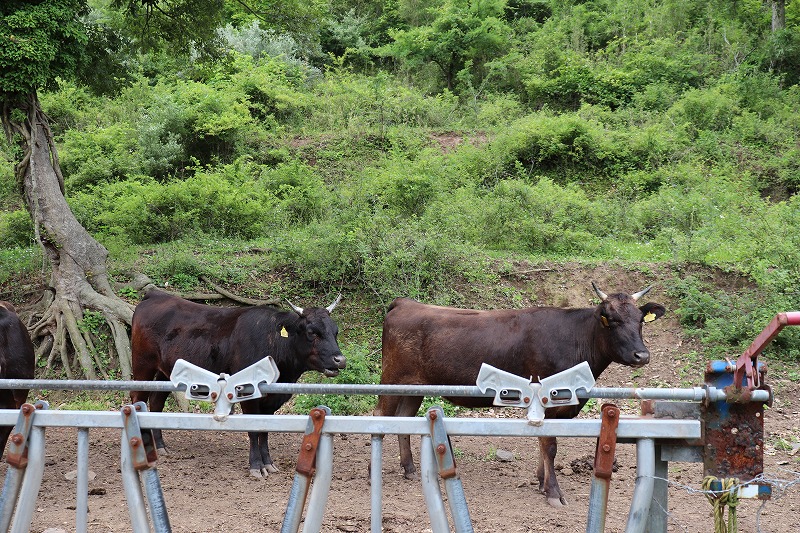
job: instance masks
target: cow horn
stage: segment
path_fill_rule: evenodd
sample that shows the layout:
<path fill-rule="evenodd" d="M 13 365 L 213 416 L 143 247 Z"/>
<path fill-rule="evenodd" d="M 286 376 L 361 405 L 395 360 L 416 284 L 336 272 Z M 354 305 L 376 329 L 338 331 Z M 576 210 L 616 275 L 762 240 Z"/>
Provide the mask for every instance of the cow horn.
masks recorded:
<path fill-rule="evenodd" d="M 286 301 L 292 308 L 295 312 L 301 315 L 303 314 L 304 310 L 303 308 L 295 306 L 294 304 L 287 299 Z"/>
<path fill-rule="evenodd" d="M 341 301 L 342 295 L 340 292 L 339 294 L 333 303 L 326 307 L 326 309 L 329 313 L 333 313 L 332 312 L 339 303 Z"/>
<path fill-rule="evenodd" d="M 636 301 L 650 291 L 652 287 L 652 284 L 644 289 L 643 290 L 631 295 L 631 298 L 635 301 Z"/>
<path fill-rule="evenodd" d="M 592 281 L 592 286 L 598 296 L 601 300 L 601 301 L 605 301 L 608 297 L 609 296 L 598 288 L 594 281 Z"/>

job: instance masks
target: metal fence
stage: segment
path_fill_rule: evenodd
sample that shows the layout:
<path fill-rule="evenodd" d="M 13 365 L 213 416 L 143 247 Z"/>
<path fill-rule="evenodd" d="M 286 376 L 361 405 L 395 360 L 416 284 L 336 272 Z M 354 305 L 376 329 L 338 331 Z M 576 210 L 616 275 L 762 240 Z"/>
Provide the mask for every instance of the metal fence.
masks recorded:
<path fill-rule="evenodd" d="M 302 433 L 305 438 L 314 437 L 315 472 L 301 472 L 299 465 L 286 511 L 282 532 L 298 532 L 302 521 L 304 532 L 319 531 L 328 497 L 333 459 L 332 437 L 336 434 L 371 435 L 371 531 L 382 531 L 382 485 L 381 474 L 382 446 L 384 435 L 408 434 L 421 436 L 420 460 L 422 485 L 433 533 L 451 531 L 444 507 L 441 480 L 455 531 L 472 531 L 468 508 L 458 475 L 439 476 L 452 454 L 447 436 L 540 437 L 600 438 L 607 419 L 540 420 L 481 418 L 445 418 L 440 408 L 430 409 L 425 417 L 334 416 L 324 406 L 307 415 L 229 415 L 230 409 L 212 414 L 150 413 L 142 406 L 125 406 L 118 412 L 49 410 L 43 403 L 31 413 L 0 409 L 0 425 L 17 424 L 9 449 L 9 456 L 25 453 L 27 459 L 23 465 L 9 465 L 0 503 L 0 531 L 28 532 L 44 469 L 45 427 L 70 427 L 78 429 L 76 531 L 87 531 L 88 432 L 95 428 L 120 429 L 122 474 L 133 532 L 152 531 L 171 531 L 155 462 L 148 459 L 148 431 L 154 429 L 245 432 L 256 431 Z M 644 416 L 619 416 L 613 434 L 615 441 L 636 443 L 637 479 L 625 532 L 666 532 L 667 525 L 661 509 L 667 509 L 667 460 L 691 455 L 680 453 L 676 441 L 695 441 L 701 438 L 701 421 L 696 418 L 673 419 Z M 260 393 L 327 394 L 376 394 L 442 396 L 498 396 L 498 390 L 463 387 L 259 383 Z M 684 389 L 643 388 L 592 388 L 573 390 L 575 398 L 630 399 L 662 399 L 674 403 L 724 400 L 726 391 L 707 386 Z M 127 391 L 132 390 L 188 391 L 191 385 L 166 382 L 27 380 L 0 380 L 0 388 Z M 591 489 L 587 532 L 603 531 L 607 482 L 595 475 Z M 756 390 L 752 401 L 767 401 L 769 392 Z M 304 521 L 301 513 L 308 502 Z"/>

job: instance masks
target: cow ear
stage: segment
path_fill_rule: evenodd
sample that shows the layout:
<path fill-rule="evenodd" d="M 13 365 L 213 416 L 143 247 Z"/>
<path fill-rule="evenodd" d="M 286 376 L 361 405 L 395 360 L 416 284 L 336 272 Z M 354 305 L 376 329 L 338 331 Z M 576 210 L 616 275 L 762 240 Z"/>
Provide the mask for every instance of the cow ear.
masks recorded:
<path fill-rule="evenodd" d="M 659 304 L 655 303 L 648 303 L 640 307 L 642 314 L 642 322 L 651 322 L 659 318 L 665 314 L 665 307 Z"/>
<path fill-rule="evenodd" d="M 278 332 L 279 336 L 283 338 L 287 338 L 292 335 L 297 335 L 298 331 L 298 325 L 296 321 L 288 320 L 278 324 Z"/>

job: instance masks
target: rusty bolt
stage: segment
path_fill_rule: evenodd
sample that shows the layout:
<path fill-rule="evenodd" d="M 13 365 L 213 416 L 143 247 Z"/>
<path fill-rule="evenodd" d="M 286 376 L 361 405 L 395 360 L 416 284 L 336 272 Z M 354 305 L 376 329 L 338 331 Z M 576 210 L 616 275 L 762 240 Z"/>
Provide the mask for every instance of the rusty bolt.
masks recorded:
<path fill-rule="evenodd" d="M 312 410 L 311 414 L 313 418 L 318 420 L 322 417 L 322 413 L 320 409 L 316 409 Z"/>
<path fill-rule="evenodd" d="M 309 443 L 308 442 L 305 446 L 305 450 L 308 451 L 314 450 L 313 449 L 313 444 Z"/>
<path fill-rule="evenodd" d="M 134 407 L 137 412 L 141 412 L 142 408 L 142 405 L 136 404 L 135 403 Z"/>
<path fill-rule="evenodd" d="M 436 420 L 438 417 L 437 411 L 431 411 L 429 414 L 431 420 Z"/>
<path fill-rule="evenodd" d="M 22 444 L 24 439 L 24 438 L 21 434 L 17 433 L 13 435 L 11 439 L 12 443 L 18 446 Z"/>
<path fill-rule="evenodd" d="M 31 405 L 26 403 L 21 408 L 22 413 L 26 416 L 31 414 L 33 409 L 33 405 L 32 407 Z"/>
<path fill-rule="evenodd" d="M 122 410 L 123 414 L 127 416 L 131 415 L 132 411 L 130 405 L 125 405 Z"/>
<path fill-rule="evenodd" d="M 611 448 L 612 447 L 608 444 L 604 444 L 602 447 L 602 450 L 607 453 L 610 452 Z"/>
<path fill-rule="evenodd" d="M 524 403 L 529 403 L 531 401 L 530 398 L 531 397 L 524 397 L 523 400 Z"/>
<path fill-rule="evenodd" d="M 443 456 L 446 451 L 446 448 L 444 444 L 439 444 L 436 449 L 437 453 Z"/>
<path fill-rule="evenodd" d="M 217 392 L 211 392 L 210 396 L 212 400 L 216 400 L 218 395 Z"/>
<path fill-rule="evenodd" d="M 541 403 L 543 404 L 547 404 L 549 400 L 547 397 L 542 397 L 541 399 Z M 527 402 L 528 400 L 526 397 L 525 401 Z"/>
<path fill-rule="evenodd" d="M 609 409 L 607 413 L 608 418 L 612 418 L 616 417 L 617 413 L 615 410 Z"/>
<path fill-rule="evenodd" d="M 142 442 L 138 437 L 134 437 L 130 439 L 130 445 L 135 448 L 141 446 Z"/>

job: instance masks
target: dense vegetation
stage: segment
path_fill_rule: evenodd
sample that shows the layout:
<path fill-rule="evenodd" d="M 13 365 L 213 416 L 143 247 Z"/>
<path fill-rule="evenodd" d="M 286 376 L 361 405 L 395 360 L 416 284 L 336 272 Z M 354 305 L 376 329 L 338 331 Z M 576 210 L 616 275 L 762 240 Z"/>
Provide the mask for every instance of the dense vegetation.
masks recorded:
<path fill-rule="evenodd" d="M 165 53 L 117 52 L 127 70 L 92 87 L 67 80 L 39 95 L 58 142 L 67 198 L 79 221 L 110 250 L 110 272 L 121 282 L 135 269 L 181 290 L 195 290 L 204 274 L 249 296 L 326 297 L 342 289 L 380 306 L 399 294 L 443 304 L 474 304 L 470 291 L 492 291 L 496 265 L 510 260 L 688 264 L 736 274 L 748 282 L 733 293 L 716 287 L 703 275 L 679 276 L 663 284 L 680 304 L 681 321 L 715 353 L 737 353 L 778 312 L 800 308 L 800 1 L 787 1 L 785 27 L 773 27 L 770 6 L 758 2 L 489 0 L 374 0 L 359 2 L 334 1 L 303 14 L 319 21 L 282 33 L 262 29 L 250 13 L 232 7 L 212 49 L 183 60 Z M 43 262 L 13 174 L 14 144 L 4 144 L 0 180 L 0 298 L 20 298 L 24 279 L 37 276 Z M 778 339 L 781 354 L 800 360 L 800 335 L 790 330 Z M 114 27 L 113 10 L 98 0 L 88 18 Z M 369 341 L 356 338 L 349 348 L 370 360 Z M 369 380 L 372 367 L 365 362 L 362 379 Z"/>

